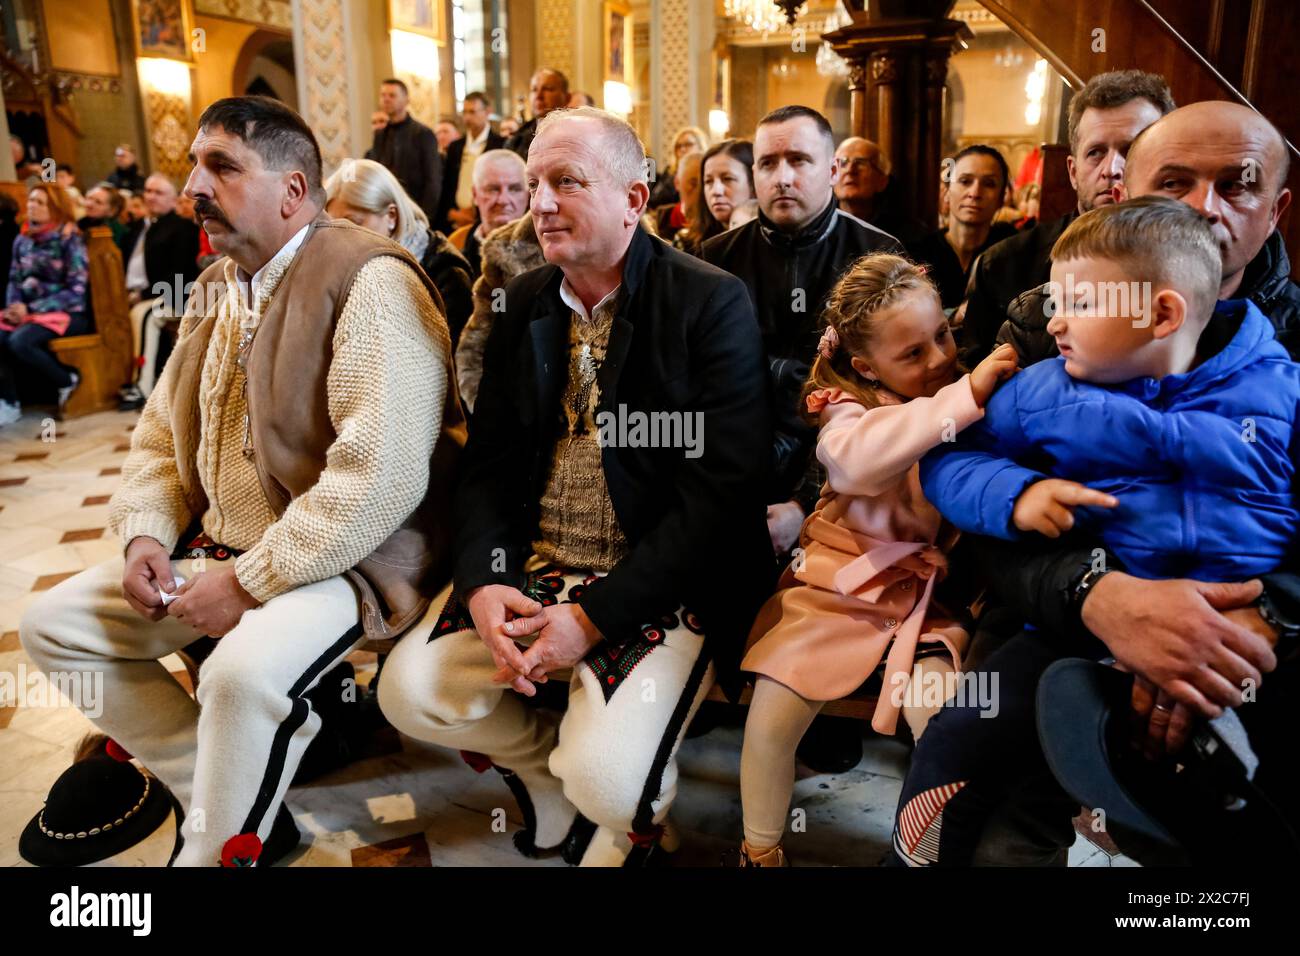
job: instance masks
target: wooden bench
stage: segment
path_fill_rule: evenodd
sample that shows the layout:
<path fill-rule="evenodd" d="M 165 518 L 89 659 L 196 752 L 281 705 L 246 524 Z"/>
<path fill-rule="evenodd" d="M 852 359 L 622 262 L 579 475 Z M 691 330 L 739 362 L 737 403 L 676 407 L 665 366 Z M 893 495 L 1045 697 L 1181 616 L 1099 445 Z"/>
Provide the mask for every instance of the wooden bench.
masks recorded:
<path fill-rule="evenodd" d="M 70 398 L 63 417 L 72 418 L 117 407 L 119 387 L 131 380 L 136 349 L 131 329 L 121 255 L 107 226 L 98 226 L 90 228 L 87 241 L 91 303 L 96 331 L 82 335 L 65 336 L 52 341 L 49 348 L 59 361 L 77 369 L 81 379 L 80 385 Z"/>

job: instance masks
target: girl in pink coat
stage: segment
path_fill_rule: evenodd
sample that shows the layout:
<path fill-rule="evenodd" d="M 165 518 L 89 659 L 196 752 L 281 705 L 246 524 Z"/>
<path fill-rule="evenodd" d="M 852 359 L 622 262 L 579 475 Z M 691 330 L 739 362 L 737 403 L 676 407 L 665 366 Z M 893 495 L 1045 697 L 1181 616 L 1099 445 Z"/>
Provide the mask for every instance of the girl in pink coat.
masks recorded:
<path fill-rule="evenodd" d="M 827 327 L 803 394 L 807 417 L 820 425 L 816 455 L 828 472 L 820 503 L 801 528 L 801 551 L 756 619 L 742 668 L 757 675 L 742 749 L 741 780 L 744 829 L 740 865 L 786 866 L 781 843 L 794 780 L 795 747 L 825 702 L 851 694 L 883 663 L 883 687 L 871 725 L 880 733 L 894 733 L 900 711 L 917 738 L 946 695 L 921 691 L 950 686 L 968 641 L 968 633 L 931 601 L 957 533 L 923 497 L 917 462 L 931 448 L 977 420 L 997 384 L 1017 371 L 1014 348 L 1002 345 L 967 376 L 959 372 L 955 344 L 936 291 L 921 267 L 895 255 L 879 254 L 858 259 L 833 289 L 826 308 Z"/>

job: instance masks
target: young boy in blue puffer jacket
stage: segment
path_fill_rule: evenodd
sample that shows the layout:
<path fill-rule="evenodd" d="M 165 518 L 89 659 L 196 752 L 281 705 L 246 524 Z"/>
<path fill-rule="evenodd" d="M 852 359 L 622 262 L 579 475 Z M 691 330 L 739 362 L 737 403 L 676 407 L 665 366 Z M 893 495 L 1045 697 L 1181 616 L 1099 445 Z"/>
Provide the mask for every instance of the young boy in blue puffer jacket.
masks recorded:
<path fill-rule="evenodd" d="M 1296 539 L 1300 520 L 1291 491 L 1296 468 L 1293 437 L 1300 397 L 1300 368 L 1274 339 L 1271 324 L 1246 300 L 1216 303 L 1222 261 L 1210 227 L 1190 206 L 1151 196 L 1083 214 L 1060 236 L 1052 252 L 1053 315 L 1047 327 L 1062 355 L 1022 370 L 992 395 L 983 418 L 931 450 L 920 464 L 924 497 L 961 529 L 1012 539 L 1034 532 L 1054 537 L 1078 525 L 1102 541 L 1130 574 L 1150 578 L 1243 581 L 1276 569 Z M 913 866 L 969 863 L 1011 789 L 1030 786 L 1037 818 L 1026 841 L 1060 846 L 1077 801 L 1040 783 L 1048 769 L 1039 745 L 1034 691 L 1043 670 L 1062 655 L 1062 634 L 1042 640 L 1010 639 L 987 658 L 974 679 L 988 679 L 995 708 L 955 695 L 934 718 L 913 755 L 896 814 L 893 843 L 898 861 Z M 950 423 L 936 422 L 933 427 L 956 433 Z"/>
<path fill-rule="evenodd" d="M 1209 224 L 1189 206 L 1170 199 L 1146 197 L 1097 208 L 1072 223 L 1052 249 L 1052 318 L 1047 327 L 1062 355 L 1023 370 L 991 397 L 984 418 L 930 452 L 920 465 L 925 495 L 945 517 L 964 530 L 1011 539 L 1035 531 L 1054 538 L 1077 525 L 1095 532 L 1131 575 L 1234 582 L 1274 570 L 1296 540 L 1300 517 L 1291 489 L 1297 465 L 1293 436 L 1300 399 L 1300 366 L 1290 361 L 1266 317 L 1248 300 L 1221 301 L 1213 324 L 1222 259 Z M 1222 329 L 1236 327 L 1225 345 Z"/>

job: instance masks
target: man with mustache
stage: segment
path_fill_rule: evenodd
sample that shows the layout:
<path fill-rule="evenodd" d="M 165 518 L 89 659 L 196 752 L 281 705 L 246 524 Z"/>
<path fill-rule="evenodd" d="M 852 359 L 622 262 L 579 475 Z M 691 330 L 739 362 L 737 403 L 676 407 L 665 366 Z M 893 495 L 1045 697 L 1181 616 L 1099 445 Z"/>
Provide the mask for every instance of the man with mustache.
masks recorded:
<path fill-rule="evenodd" d="M 102 673 L 103 711 L 96 724 L 161 778 L 188 813 L 177 865 L 268 865 L 298 844 L 298 829 L 282 800 L 300 760 L 322 723 L 306 693 L 366 638 L 393 638 L 418 619 L 448 573 L 450 528 L 442 516 L 464 431 L 451 365 L 449 335 L 437 290 L 408 253 L 389 239 L 323 214 L 320 148 L 301 116 L 271 98 L 252 96 L 218 100 L 200 116 L 187 191 L 221 259 L 203 272 L 187 304 L 177 345 L 137 425 L 109 518 L 126 554 L 64 581 L 31 605 L 19 629 L 24 647 L 42 669 Z M 203 636 L 220 639 L 200 670 L 196 703 L 157 661 Z"/>

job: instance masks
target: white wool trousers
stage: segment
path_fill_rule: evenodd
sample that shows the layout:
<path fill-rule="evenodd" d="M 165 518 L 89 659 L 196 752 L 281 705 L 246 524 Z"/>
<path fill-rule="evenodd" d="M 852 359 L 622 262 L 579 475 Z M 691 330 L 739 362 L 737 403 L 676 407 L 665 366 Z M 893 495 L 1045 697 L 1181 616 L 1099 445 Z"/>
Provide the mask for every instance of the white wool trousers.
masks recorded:
<path fill-rule="evenodd" d="M 485 754 L 499 767 L 517 772 L 540 805 L 552 788 L 615 840 L 629 833 L 646 834 L 662 823 L 677 792 L 676 754 L 689 723 L 713 684 L 715 672 L 696 621 L 685 610 L 646 625 L 637 640 L 618 649 L 602 643 L 573 668 L 565 714 L 558 722 L 546 712 L 525 704 L 517 691 L 492 681 L 496 669 L 491 654 L 448 589 L 434 602 L 424 620 L 403 637 L 386 662 L 379 680 L 379 704 L 388 721 L 408 736 L 445 747 Z M 525 593 L 547 605 L 574 599 L 571 592 L 592 582 L 594 575 L 553 568 L 530 577 Z M 545 810 L 539 806 L 539 846 L 554 845 L 564 834 L 558 829 L 545 835 Z"/>
<path fill-rule="evenodd" d="M 161 297 L 142 301 L 130 309 L 130 319 L 132 324 L 134 340 L 140 350 L 141 364 L 138 370 L 137 386 L 146 399 L 155 387 L 158 373 L 156 367 L 162 333 L 168 324 L 177 320 Z"/>
<path fill-rule="evenodd" d="M 305 695 L 323 675 L 363 642 L 357 590 L 342 576 L 294 589 L 245 614 L 201 666 L 196 703 L 158 661 L 201 636 L 171 617 L 150 623 L 130 608 L 121 592 L 124 559 L 118 558 L 75 575 L 42 595 L 27 609 L 20 627 L 21 643 L 40 669 L 51 676 L 61 673 L 102 674 L 99 714 L 93 721 L 169 787 L 185 809 L 184 844 L 176 866 L 218 865 L 225 842 L 238 834 L 255 833 L 265 842 L 302 755 L 321 726 Z M 189 579 L 194 573 L 190 559 L 173 560 L 173 573 Z"/>

